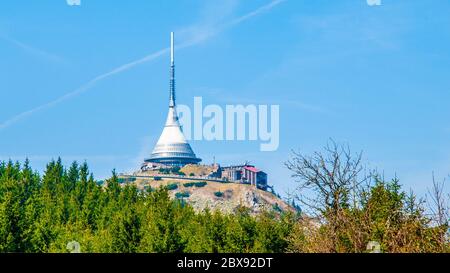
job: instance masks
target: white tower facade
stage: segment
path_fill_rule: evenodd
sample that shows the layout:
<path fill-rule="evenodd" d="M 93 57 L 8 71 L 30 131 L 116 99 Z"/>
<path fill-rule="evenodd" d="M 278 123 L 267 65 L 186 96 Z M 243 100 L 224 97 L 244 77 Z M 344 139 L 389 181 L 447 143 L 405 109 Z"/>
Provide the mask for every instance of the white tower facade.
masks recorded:
<path fill-rule="evenodd" d="M 151 155 L 145 162 L 158 163 L 173 166 L 183 166 L 187 164 L 198 164 L 202 159 L 197 158 L 182 132 L 178 117 L 176 110 L 175 95 L 175 76 L 174 53 L 174 33 L 171 31 L 171 54 L 170 77 L 169 100 L 169 111 L 163 131 Z"/>

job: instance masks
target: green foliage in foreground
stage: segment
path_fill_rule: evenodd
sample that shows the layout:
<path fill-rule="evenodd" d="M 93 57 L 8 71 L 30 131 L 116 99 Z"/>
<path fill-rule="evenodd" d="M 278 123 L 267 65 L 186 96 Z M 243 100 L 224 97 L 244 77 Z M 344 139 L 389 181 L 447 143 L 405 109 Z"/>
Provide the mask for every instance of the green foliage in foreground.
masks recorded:
<path fill-rule="evenodd" d="M 131 184 L 121 185 L 114 171 L 111 179 L 105 180 L 104 186 L 97 184 L 85 163 L 80 166 L 75 162 L 66 170 L 58 159 L 49 163 L 42 177 L 30 168 L 28 161 L 22 167 L 17 163 L 0 163 L 0 252 L 68 252 L 67 244 L 74 240 L 80 243 L 82 252 L 284 252 L 288 246 L 288 235 L 296 221 L 295 216 L 287 214 L 279 215 L 265 213 L 253 218 L 244 208 L 232 215 L 224 215 L 218 212 L 195 213 L 191 206 L 179 201 L 169 199 L 168 188 L 158 189 L 149 188 L 144 193 Z"/>
<path fill-rule="evenodd" d="M 248 210 L 242 208 L 230 215 L 207 211 L 198 214 L 182 199 L 169 199 L 169 187 L 155 188 L 147 187 L 145 191 L 140 191 L 131 183 L 120 184 L 115 173 L 101 184 L 95 181 L 86 164 L 79 165 L 75 162 L 66 170 L 58 159 L 49 163 L 42 177 L 31 169 L 27 160 L 23 166 L 18 163 L 0 163 L 0 252 L 68 252 L 67 243 L 74 241 L 80 242 L 81 252 L 229 252 L 233 253 L 262 252 L 366 252 L 367 242 L 378 241 L 382 252 L 450 252 L 448 218 L 443 218 L 440 224 L 431 224 L 431 220 L 415 197 L 402 191 L 397 180 L 386 182 L 376 178 L 376 183 L 365 188 L 353 202 L 346 197 L 334 206 L 325 208 L 319 218 L 321 223 L 306 218 L 302 219 L 287 212 L 275 213 L 282 208 L 276 205 L 273 212 L 262 213 L 258 216 L 251 216 Z"/>

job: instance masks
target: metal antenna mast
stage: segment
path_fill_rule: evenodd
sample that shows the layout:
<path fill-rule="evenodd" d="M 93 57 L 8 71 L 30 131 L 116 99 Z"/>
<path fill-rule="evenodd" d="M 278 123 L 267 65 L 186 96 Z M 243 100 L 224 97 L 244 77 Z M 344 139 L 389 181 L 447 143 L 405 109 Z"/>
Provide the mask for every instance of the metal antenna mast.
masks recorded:
<path fill-rule="evenodd" d="M 171 56 L 170 75 L 170 96 L 169 107 L 174 107 L 175 105 L 175 74 L 174 55 L 174 32 L 171 32 Z"/>

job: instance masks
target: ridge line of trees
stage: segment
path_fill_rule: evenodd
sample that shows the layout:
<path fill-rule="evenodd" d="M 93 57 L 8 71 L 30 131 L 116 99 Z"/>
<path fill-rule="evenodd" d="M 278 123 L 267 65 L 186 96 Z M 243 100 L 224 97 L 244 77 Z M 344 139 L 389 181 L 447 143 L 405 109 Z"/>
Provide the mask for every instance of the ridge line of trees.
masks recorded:
<path fill-rule="evenodd" d="M 42 176 L 31 168 L 29 159 L 22 165 L 17 162 L 0 162 L 0 252 L 70 252 L 69 242 L 79 242 L 82 252 L 131 252 L 219 252 L 238 253 L 257 252 L 262 253 L 287 252 L 369 252 L 368 245 L 375 241 L 383 252 L 450 252 L 449 209 L 448 198 L 443 192 L 444 182 L 436 182 L 434 177 L 428 200 L 418 198 L 411 192 L 405 192 L 397 178 L 387 181 L 374 171 L 368 171 L 362 163 L 360 153 L 353 154 L 347 146 L 331 142 L 321 151 L 308 156 L 296 151 L 285 164 L 298 186 L 291 198 L 293 205 L 302 209 L 302 214 L 272 210 L 253 216 L 248 209 L 239 206 L 233 214 L 223 214 L 218 211 L 197 212 L 183 200 L 171 199 L 167 188 L 139 190 L 134 183 L 121 184 L 115 172 L 103 184 L 96 181 L 87 164 L 74 162 L 66 169 L 59 158 L 48 163 Z"/>
<path fill-rule="evenodd" d="M 131 182 L 121 186 L 115 170 L 102 186 L 95 180 L 86 163 L 79 165 L 76 161 L 66 170 L 59 159 L 48 163 L 42 177 L 37 172 L 33 172 L 27 159 L 22 167 L 18 162 L 0 162 L 0 252 L 68 252 L 72 249 L 68 244 L 74 241 L 79 242 L 81 252 L 117 252 L 121 253 L 136 252 L 284 252 L 288 245 L 288 235 L 298 217 L 290 212 L 282 215 L 268 212 L 255 217 L 251 216 L 248 209 L 240 208 L 233 215 L 225 215 L 217 211 L 207 211 L 196 213 L 193 208 L 184 202 L 170 199 L 167 188 L 139 190 Z"/>

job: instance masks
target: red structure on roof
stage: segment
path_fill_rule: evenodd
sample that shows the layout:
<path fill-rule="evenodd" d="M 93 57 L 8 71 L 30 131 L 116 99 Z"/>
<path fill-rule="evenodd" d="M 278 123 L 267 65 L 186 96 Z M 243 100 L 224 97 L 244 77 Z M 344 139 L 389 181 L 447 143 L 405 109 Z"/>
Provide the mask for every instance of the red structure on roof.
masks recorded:
<path fill-rule="evenodd" d="M 252 172 L 255 172 L 256 173 L 261 171 L 256 168 L 252 166 L 246 166 L 243 168 Z"/>

